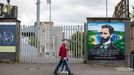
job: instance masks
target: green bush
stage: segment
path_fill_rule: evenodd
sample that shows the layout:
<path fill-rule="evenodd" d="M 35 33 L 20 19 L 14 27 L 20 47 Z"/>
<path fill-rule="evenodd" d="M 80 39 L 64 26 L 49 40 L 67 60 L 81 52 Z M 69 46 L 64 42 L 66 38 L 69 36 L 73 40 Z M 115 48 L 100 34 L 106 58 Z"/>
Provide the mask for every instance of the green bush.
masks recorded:
<path fill-rule="evenodd" d="M 39 41 L 37 37 L 35 36 L 30 36 L 28 39 L 28 43 L 33 46 L 37 47 L 39 45 Z"/>

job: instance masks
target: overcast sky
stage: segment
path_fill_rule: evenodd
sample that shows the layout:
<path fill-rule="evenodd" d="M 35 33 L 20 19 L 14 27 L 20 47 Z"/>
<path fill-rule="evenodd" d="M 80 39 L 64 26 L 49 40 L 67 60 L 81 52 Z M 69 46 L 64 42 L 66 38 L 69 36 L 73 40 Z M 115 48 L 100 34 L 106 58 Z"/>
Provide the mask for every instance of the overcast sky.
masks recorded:
<path fill-rule="evenodd" d="M 106 0 L 51 0 L 52 4 L 52 21 L 53 21 L 55 25 L 82 25 L 86 22 L 86 18 L 89 17 L 105 17 L 106 15 Z M 14 5 L 18 6 L 18 20 L 22 21 L 21 22 L 21 25 L 33 25 L 36 20 L 36 4 L 37 0 L 10 0 L 12 5 Z M 40 6 L 41 11 L 40 12 L 40 21 L 49 21 L 49 6 L 46 1 L 47 0 L 40 0 L 41 2 Z M 108 0 L 108 17 L 111 17 L 113 14 L 115 6 L 121 0 Z M 134 0 L 130 0 L 130 10 L 131 12 L 131 7 L 133 3 L 134 5 Z M 6 0 L 0 0 L 0 3 L 6 3 Z"/>

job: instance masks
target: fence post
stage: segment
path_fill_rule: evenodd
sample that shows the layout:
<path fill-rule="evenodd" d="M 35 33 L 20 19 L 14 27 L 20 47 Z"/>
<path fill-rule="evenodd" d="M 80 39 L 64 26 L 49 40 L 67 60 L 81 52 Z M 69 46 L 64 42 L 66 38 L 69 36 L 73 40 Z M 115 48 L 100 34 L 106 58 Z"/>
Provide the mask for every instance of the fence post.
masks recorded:
<path fill-rule="evenodd" d="M 84 25 L 84 59 L 83 63 L 88 64 L 88 58 L 87 45 L 87 41 L 86 43 L 87 39 L 87 27 L 88 29 L 86 22 Z"/>

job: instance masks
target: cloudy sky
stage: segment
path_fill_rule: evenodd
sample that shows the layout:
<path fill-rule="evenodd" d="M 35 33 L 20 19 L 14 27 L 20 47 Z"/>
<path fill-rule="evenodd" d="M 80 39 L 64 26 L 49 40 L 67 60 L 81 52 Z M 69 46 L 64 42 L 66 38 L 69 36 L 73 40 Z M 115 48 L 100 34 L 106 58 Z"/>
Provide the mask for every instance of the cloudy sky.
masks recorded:
<path fill-rule="evenodd" d="M 55 25 L 83 25 L 86 21 L 86 17 L 105 17 L 106 15 L 106 0 L 51 0 L 52 4 L 52 21 L 53 21 Z M 12 5 L 14 5 L 18 6 L 18 20 L 22 21 L 21 22 L 21 25 L 33 25 L 36 20 L 36 4 L 37 0 L 10 0 Z M 40 0 L 41 2 L 40 7 L 41 11 L 40 12 L 40 21 L 49 21 L 49 6 L 46 1 L 47 0 Z M 115 5 L 121 0 L 108 0 L 108 17 L 111 17 L 114 11 Z M 131 7 L 133 3 L 134 5 L 134 0 L 130 0 L 130 10 L 131 12 Z M 0 0 L 0 3 L 6 3 L 6 0 Z"/>

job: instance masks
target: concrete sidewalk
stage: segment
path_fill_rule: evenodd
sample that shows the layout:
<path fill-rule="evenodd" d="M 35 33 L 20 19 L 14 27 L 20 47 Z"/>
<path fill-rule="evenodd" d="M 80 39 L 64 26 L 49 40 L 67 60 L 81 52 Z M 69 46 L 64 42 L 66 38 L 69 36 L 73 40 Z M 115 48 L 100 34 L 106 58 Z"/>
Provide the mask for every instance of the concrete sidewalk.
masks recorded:
<path fill-rule="evenodd" d="M 53 75 L 53 71 L 57 64 L 0 64 L 0 75 Z M 127 68 L 123 68 L 123 70 L 121 70 L 122 68 L 123 67 L 119 68 L 121 67 L 115 67 L 99 66 L 95 65 L 79 64 L 71 64 L 71 68 L 74 74 L 77 75 L 134 75 L 134 71 L 131 71 L 133 70 Z"/>

